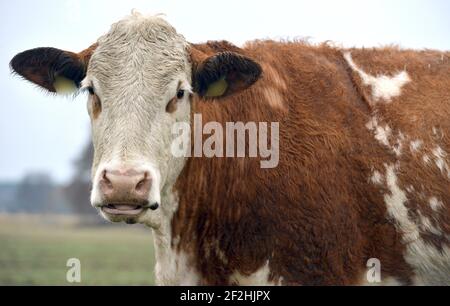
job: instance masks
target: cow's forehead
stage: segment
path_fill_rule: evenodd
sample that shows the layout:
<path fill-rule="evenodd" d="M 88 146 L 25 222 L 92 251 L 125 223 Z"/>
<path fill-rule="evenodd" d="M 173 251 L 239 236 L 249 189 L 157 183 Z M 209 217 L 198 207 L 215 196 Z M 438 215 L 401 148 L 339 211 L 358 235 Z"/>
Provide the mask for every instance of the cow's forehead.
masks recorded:
<path fill-rule="evenodd" d="M 133 14 L 113 24 L 109 32 L 100 38 L 100 43 L 116 42 L 134 40 L 132 39 L 140 38 L 152 43 L 161 44 L 166 44 L 170 45 L 173 41 L 179 41 L 183 42 L 185 41 L 183 36 L 177 33 L 176 29 L 172 26 L 164 19 L 160 15 L 151 16 L 147 16 L 137 13 L 133 13 Z"/>
<path fill-rule="evenodd" d="M 174 82 L 173 78 L 181 73 L 190 71 L 187 48 L 188 44 L 182 35 L 178 34 L 174 28 L 165 20 L 157 16 L 143 16 L 139 14 L 134 14 L 112 25 L 110 31 L 98 40 L 98 47 L 91 59 L 88 71 L 88 76 L 94 76 L 105 86 L 112 82 L 115 86 L 120 85 L 120 80 L 125 80 L 130 77 L 141 76 L 141 80 L 147 80 L 157 88 L 165 89 L 169 83 Z"/>

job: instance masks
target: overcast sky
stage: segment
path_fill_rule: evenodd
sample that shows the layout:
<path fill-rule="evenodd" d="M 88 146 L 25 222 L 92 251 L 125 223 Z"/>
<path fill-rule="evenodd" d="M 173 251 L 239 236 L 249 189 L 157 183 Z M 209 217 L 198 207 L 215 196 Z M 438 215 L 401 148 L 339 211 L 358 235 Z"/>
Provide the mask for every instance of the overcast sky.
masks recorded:
<path fill-rule="evenodd" d="M 120 1 L 104 0 L 35 0 L 0 1 L 0 39 L 0 181 L 18 180 L 27 172 L 45 171 L 51 174 L 57 182 L 67 182 L 73 174 L 72 163 L 89 139 L 89 121 L 86 109 L 85 97 L 81 96 L 74 100 L 49 96 L 30 84 L 10 75 L 8 63 L 16 53 L 35 47 L 50 46 L 73 51 L 82 51 L 108 30 L 110 25 L 130 13 L 133 7 L 145 13 L 164 13 L 169 21 L 192 43 L 218 39 L 226 39 L 237 44 L 256 38 L 284 38 L 309 37 L 316 42 L 330 40 L 348 46 L 377 46 L 394 43 L 409 48 L 427 48 L 450 50 L 450 0 L 342 0 L 286 1 L 278 0 L 268 1 L 254 0 L 199 1 L 137 0 Z"/>

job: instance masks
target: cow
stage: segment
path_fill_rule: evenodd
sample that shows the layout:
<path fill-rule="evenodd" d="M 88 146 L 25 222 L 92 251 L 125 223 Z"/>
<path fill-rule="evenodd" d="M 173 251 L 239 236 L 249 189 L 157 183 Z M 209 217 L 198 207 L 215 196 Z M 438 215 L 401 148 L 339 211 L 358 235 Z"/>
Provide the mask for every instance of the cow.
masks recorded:
<path fill-rule="evenodd" d="M 225 41 L 211 41 L 200 44 L 188 43 L 164 18 L 134 13 L 111 26 L 110 31 L 89 48 L 79 53 L 50 48 L 38 48 L 19 53 L 9 64 L 15 73 L 52 93 L 70 89 L 87 92 L 94 148 L 91 203 L 108 221 L 145 224 L 153 230 L 156 262 L 155 273 L 158 285 L 410 285 L 450 285 L 450 53 L 430 50 L 416 51 L 393 46 L 366 49 L 346 48 L 326 43 L 314 45 L 303 41 L 256 40 L 239 47 Z M 194 118 L 200 115 L 203 123 L 216 122 L 223 126 L 231 122 L 279 123 L 279 130 L 267 145 L 280 148 L 275 165 L 262 167 L 263 156 L 176 156 L 171 148 L 178 135 L 172 127 L 183 122 L 195 130 Z M 190 135 L 189 149 L 193 149 L 195 140 Z M 250 148 L 249 137 L 245 137 L 245 150 Z"/>

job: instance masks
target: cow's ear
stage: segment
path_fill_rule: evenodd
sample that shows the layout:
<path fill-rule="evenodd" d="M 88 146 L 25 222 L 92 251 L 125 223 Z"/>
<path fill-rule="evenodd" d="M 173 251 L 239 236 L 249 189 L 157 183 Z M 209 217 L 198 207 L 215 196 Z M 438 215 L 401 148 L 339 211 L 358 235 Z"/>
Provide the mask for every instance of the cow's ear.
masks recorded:
<path fill-rule="evenodd" d="M 228 96 L 246 89 L 256 82 L 260 78 L 262 71 L 261 67 L 258 63 L 246 56 L 230 51 L 220 52 L 210 56 L 194 48 L 191 51 L 191 59 L 193 66 L 193 77 L 194 91 L 202 97 L 209 98 L 220 98 Z"/>
<path fill-rule="evenodd" d="M 88 64 L 91 56 L 97 45 L 95 44 L 89 48 L 79 53 L 75 53 L 54 48 L 38 48 L 25 51 L 16 55 L 11 61 L 10 66 L 13 71 L 29 81 L 53 93 L 66 93 L 76 91 L 82 81 L 85 77 Z"/>

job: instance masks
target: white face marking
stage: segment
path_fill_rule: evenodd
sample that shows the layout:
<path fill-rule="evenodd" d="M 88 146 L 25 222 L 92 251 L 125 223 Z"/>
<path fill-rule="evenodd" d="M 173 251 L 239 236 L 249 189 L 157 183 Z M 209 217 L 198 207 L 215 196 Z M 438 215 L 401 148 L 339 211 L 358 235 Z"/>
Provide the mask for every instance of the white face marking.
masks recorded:
<path fill-rule="evenodd" d="M 238 271 L 235 271 L 230 277 L 230 283 L 236 284 L 242 286 L 270 286 L 281 285 L 282 277 L 276 282 L 269 281 L 271 271 L 270 273 L 269 260 L 263 266 L 253 273 L 249 275 L 245 275 Z"/>
<path fill-rule="evenodd" d="M 376 77 L 370 75 L 366 73 L 355 64 L 353 60 L 350 52 L 345 52 L 344 57 L 351 68 L 359 74 L 365 86 L 371 86 L 372 90 L 372 94 L 373 102 L 378 102 L 379 100 L 383 100 L 386 102 L 390 102 L 392 98 L 400 96 L 401 94 L 402 87 L 411 81 L 411 80 L 407 72 L 405 71 L 398 72 L 395 76 L 391 77 L 385 75 L 381 75 Z"/>
<path fill-rule="evenodd" d="M 158 17 L 145 17 L 135 12 L 131 16 L 113 25 L 109 33 L 99 39 L 99 44 L 90 61 L 86 78 L 83 82 L 83 86 L 93 86 L 95 91 L 101 102 L 101 111 L 97 118 L 92 118 L 92 131 L 95 150 L 93 168 L 94 187 L 92 196 L 93 204 L 98 204 L 99 198 L 97 184 L 105 167 L 116 169 L 125 169 L 144 168 L 151 174 L 152 184 L 149 201 L 153 203 L 160 199 L 162 190 L 174 184 L 185 163 L 185 158 L 175 158 L 170 151 L 173 138 L 172 127 L 175 122 L 190 122 L 190 112 L 189 93 L 191 89 L 191 68 L 185 39 L 180 35 L 165 21 Z M 156 226 L 162 222 L 155 219 L 161 218 L 161 213 L 149 211 L 140 222 Z M 186 93 L 182 99 L 178 99 L 176 111 L 169 114 L 166 110 L 167 104 L 175 98 L 179 89 L 183 89 Z"/>

